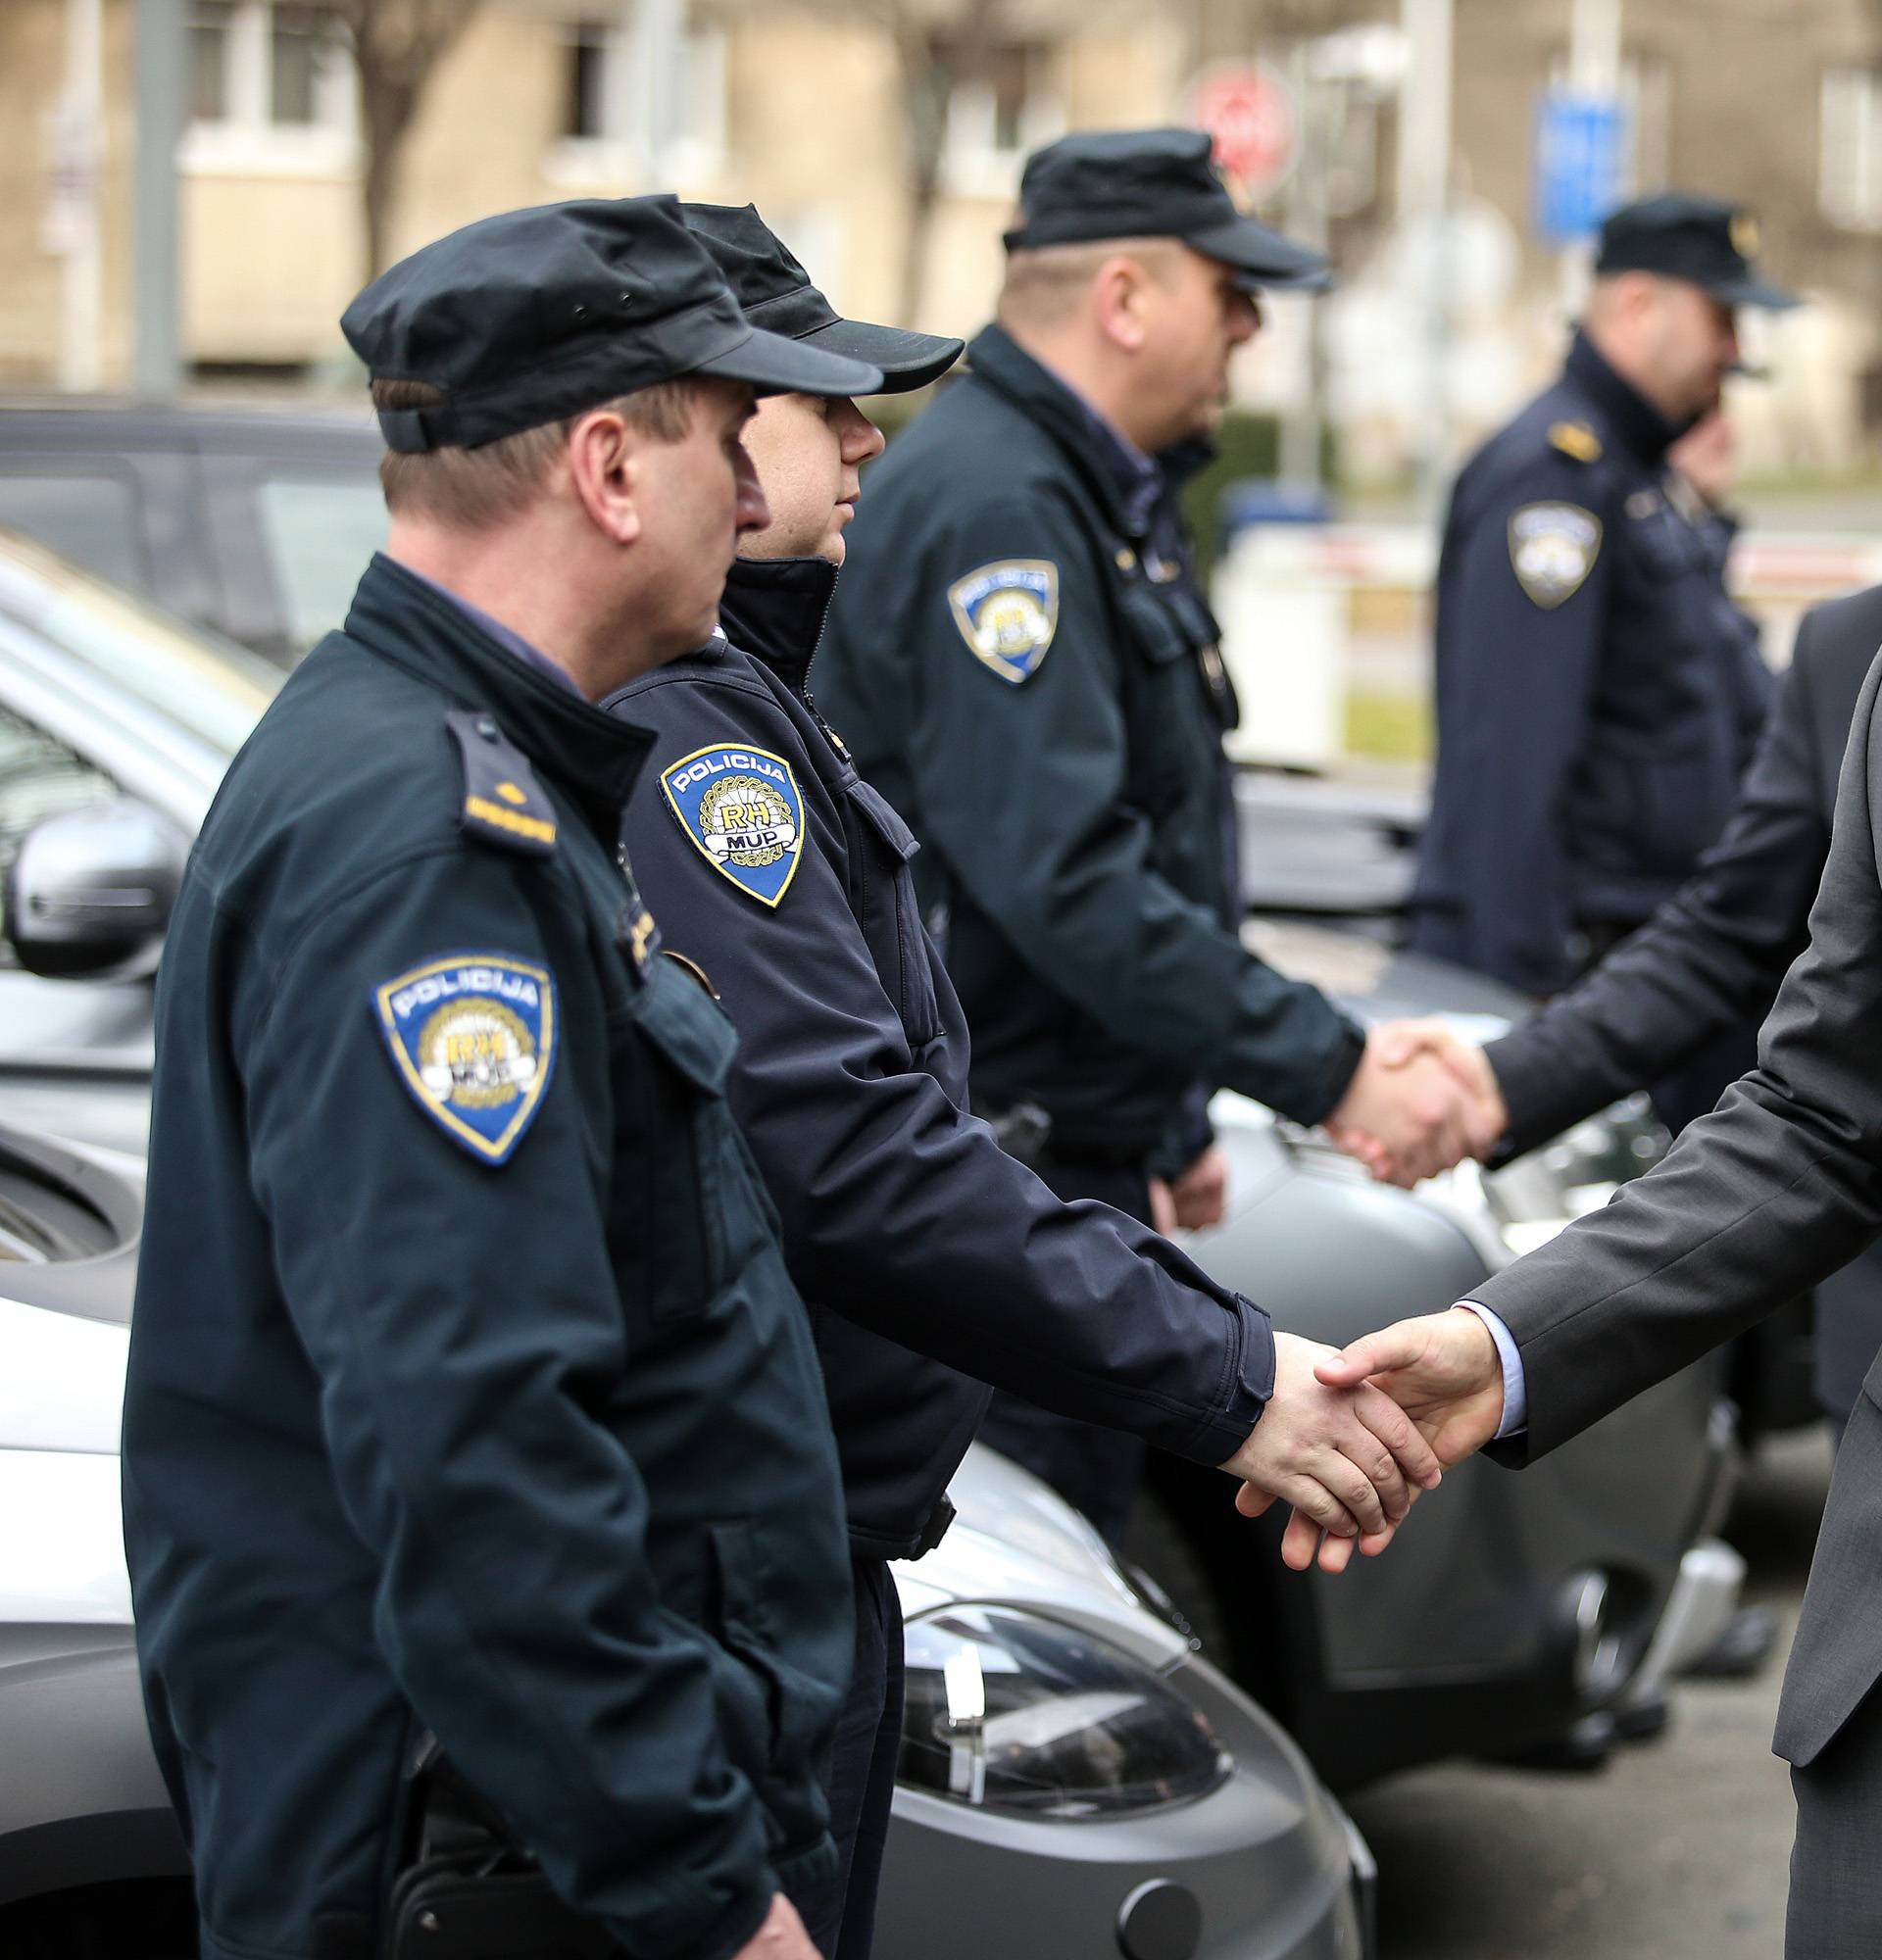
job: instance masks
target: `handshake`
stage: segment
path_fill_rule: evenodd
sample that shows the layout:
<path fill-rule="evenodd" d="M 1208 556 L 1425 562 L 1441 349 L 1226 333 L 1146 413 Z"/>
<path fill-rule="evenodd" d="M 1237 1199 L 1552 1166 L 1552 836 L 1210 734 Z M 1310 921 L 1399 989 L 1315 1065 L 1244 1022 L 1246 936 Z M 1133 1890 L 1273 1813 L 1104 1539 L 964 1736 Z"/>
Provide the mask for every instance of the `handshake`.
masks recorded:
<path fill-rule="evenodd" d="M 1369 1556 L 1384 1551 L 1418 1494 L 1439 1485 L 1443 1471 L 1493 1440 L 1503 1420 L 1504 1382 L 1495 1341 L 1480 1316 L 1462 1306 L 1400 1322 L 1338 1350 L 1283 1333 L 1275 1334 L 1275 1386 L 1261 1420 L 1237 1453 L 1219 1467 L 1243 1481 L 1234 1501 L 1244 1516 L 1259 1517 L 1278 1500 L 1294 1507 L 1281 1541 L 1281 1558 L 1294 1570 L 1345 1571 L 1356 1550 Z"/>
<path fill-rule="evenodd" d="M 1375 1178 L 1407 1188 L 1468 1157 L 1484 1158 L 1493 1152 L 1508 1126 L 1508 1114 L 1494 1072 L 1482 1050 L 1462 1041 L 1440 1020 L 1407 1020 L 1383 1024 L 1370 1032 L 1362 1060 L 1342 1100 L 1324 1121 L 1328 1133 L 1337 1146 L 1365 1164 Z"/>
<path fill-rule="evenodd" d="M 1344 1571 L 1356 1551 L 1372 1556 L 1385 1549 L 1418 1494 L 1437 1486 L 1443 1470 L 1491 1441 L 1502 1421 L 1504 1389 L 1495 1344 L 1481 1318 L 1464 1307 L 1403 1322 L 1337 1351 L 1284 1333 L 1275 1335 L 1276 1380 L 1265 1413 L 1240 1451 L 1221 1467 L 1243 1480 L 1236 1507 L 1253 1518 L 1282 1500 L 1294 1508 L 1281 1542 L 1282 1558 L 1294 1570 Z M 1324 1127 L 1337 1145 L 1365 1164 L 1377 1179 L 1408 1187 L 1468 1157 L 1487 1158 L 1508 1129 L 1508 1113 L 1493 1069 L 1480 1049 L 1463 1042 L 1439 1020 L 1387 1023 L 1371 1031 L 1359 1068 Z"/>

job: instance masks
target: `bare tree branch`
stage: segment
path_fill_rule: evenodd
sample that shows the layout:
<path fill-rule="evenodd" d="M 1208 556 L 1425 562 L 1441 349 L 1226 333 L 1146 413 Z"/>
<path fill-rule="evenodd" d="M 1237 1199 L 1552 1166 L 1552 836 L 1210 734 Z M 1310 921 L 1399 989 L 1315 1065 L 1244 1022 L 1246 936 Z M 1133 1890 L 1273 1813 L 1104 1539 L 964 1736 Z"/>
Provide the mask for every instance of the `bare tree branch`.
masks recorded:
<path fill-rule="evenodd" d="M 365 274 L 369 280 L 384 269 L 390 214 L 402 152 L 425 88 L 435 69 L 461 37 L 482 6 L 482 0 L 332 0 L 331 10 L 354 62 L 358 78 L 365 159 L 362 188 Z"/>

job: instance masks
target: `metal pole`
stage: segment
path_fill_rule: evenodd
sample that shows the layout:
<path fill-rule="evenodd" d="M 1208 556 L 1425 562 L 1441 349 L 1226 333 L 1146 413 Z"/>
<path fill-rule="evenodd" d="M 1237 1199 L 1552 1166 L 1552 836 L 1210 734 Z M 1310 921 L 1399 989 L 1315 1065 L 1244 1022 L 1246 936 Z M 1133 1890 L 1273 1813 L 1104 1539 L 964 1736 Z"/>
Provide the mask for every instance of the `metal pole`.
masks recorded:
<path fill-rule="evenodd" d="M 1407 79 L 1400 96 L 1401 138 L 1398 176 L 1399 222 L 1420 226 L 1430 241 L 1430 261 L 1422 277 L 1420 342 L 1424 382 L 1413 448 L 1420 492 L 1433 505 L 1441 494 L 1450 437 L 1450 409 L 1446 376 L 1450 317 L 1450 280 L 1446 264 L 1452 147 L 1453 0 L 1403 0 L 1402 22 L 1410 52 Z"/>
<path fill-rule="evenodd" d="M 135 38 L 135 129 L 133 303 L 135 309 L 132 386 L 140 396 L 167 396 L 179 389 L 182 371 L 180 341 L 180 236 L 177 151 L 184 125 L 186 73 L 183 0 L 138 0 Z"/>
<path fill-rule="evenodd" d="M 1322 251 L 1328 240 L 1323 189 L 1325 122 L 1320 94 L 1330 84 L 1315 83 L 1308 57 L 1308 44 L 1302 41 L 1291 53 L 1288 65 L 1289 84 L 1297 119 L 1297 160 L 1288 187 L 1287 229 L 1304 244 Z M 1321 486 L 1321 380 L 1318 339 L 1320 320 L 1319 297 L 1309 295 L 1301 302 L 1307 310 L 1297 383 L 1281 423 L 1280 474 L 1287 483 Z"/>
<path fill-rule="evenodd" d="M 685 0 L 642 0 L 634 11 L 640 82 L 639 130 L 646 171 L 645 187 L 657 190 L 678 188 L 665 181 L 677 136 L 681 133 L 682 108 L 679 98 L 685 21 Z"/>
<path fill-rule="evenodd" d="M 1622 0 L 1572 0 L 1569 52 L 1569 86 L 1578 93 L 1611 100 L 1618 97 L 1621 82 Z M 1586 286 L 1593 249 L 1586 243 L 1564 246 L 1559 267 L 1563 314 L 1573 318 Z"/>
<path fill-rule="evenodd" d="M 101 0 L 66 0 L 66 77 L 55 121 L 55 208 L 58 213 L 58 241 L 64 257 L 61 285 L 61 322 L 57 371 L 59 388 L 73 392 L 96 391 L 102 378 L 102 283 L 99 180 L 102 158 Z"/>
<path fill-rule="evenodd" d="M 1572 0 L 1569 58 L 1571 86 L 1584 93 L 1610 96 L 1617 94 L 1620 80 L 1622 0 Z"/>

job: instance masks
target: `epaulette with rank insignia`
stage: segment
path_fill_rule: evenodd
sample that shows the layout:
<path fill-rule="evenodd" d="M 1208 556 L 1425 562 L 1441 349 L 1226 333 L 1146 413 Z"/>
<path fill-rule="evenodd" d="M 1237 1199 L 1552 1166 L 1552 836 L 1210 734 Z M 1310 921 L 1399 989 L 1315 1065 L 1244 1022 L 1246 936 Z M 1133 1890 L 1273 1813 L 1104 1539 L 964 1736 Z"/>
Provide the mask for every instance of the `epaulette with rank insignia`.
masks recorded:
<path fill-rule="evenodd" d="M 479 711 L 450 710 L 445 719 L 459 751 L 463 766 L 464 792 L 459 823 L 465 834 L 492 847 L 537 857 L 553 856 L 558 835 L 553 807 L 536 781 L 525 758 L 507 740 L 491 715 Z"/>
<path fill-rule="evenodd" d="M 1589 464 L 1599 461 L 1604 452 L 1602 443 L 1593 430 L 1584 421 L 1558 421 L 1548 430 L 1548 439 L 1552 446 L 1578 462 Z"/>

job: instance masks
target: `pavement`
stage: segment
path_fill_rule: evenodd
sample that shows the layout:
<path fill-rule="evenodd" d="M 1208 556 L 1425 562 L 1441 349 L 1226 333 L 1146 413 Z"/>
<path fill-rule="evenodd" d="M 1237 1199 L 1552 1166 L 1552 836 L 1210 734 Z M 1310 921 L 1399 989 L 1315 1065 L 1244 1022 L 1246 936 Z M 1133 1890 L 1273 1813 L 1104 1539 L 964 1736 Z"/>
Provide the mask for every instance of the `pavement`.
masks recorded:
<path fill-rule="evenodd" d="M 1601 1770 L 1585 1773 L 1529 1772 L 1476 1764 L 1447 1764 L 1402 1777 L 1355 1798 L 1350 1806 L 1378 1859 L 1381 1874 L 1379 1960 L 1615 1960 L 1635 1954 L 1660 1960 L 1774 1960 L 1781 1953 L 1788 1856 L 1794 1817 L 1787 1770 L 1769 1748 L 1779 1688 L 1829 1475 L 1827 1432 L 1814 1428 L 1766 1444 L 1746 1473 L 1726 1534 L 1751 1562 L 1746 1596 L 1774 1606 L 1783 1622 L 1778 1651 L 1760 1675 L 1747 1682 L 1679 1684 L 1670 1728 L 1659 1740 L 1622 1749 Z"/>

